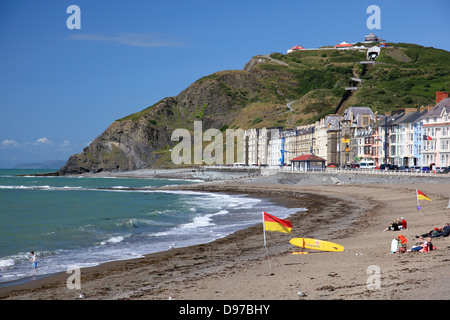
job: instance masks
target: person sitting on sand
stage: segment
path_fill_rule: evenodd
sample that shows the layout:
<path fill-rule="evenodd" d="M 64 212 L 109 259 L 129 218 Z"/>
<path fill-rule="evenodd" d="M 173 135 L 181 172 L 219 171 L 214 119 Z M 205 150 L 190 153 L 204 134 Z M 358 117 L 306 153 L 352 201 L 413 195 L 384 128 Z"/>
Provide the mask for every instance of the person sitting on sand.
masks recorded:
<path fill-rule="evenodd" d="M 403 253 L 407 251 L 406 248 L 407 244 L 407 240 L 408 241 L 406 237 L 400 234 L 397 237 L 398 241 L 399 239 L 399 244 L 398 251 L 399 253 Z"/>
<path fill-rule="evenodd" d="M 398 231 L 399 229 L 399 224 L 400 224 L 398 220 L 393 220 L 395 221 L 392 221 L 390 225 L 385 229 L 382 231 L 389 231 L 387 230 L 394 231 Z"/>
<path fill-rule="evenodd" d="M 433 250 L 433 246 L 431 242 L 431 238 L 429 236 L 424 242 L 421 250 L 418 251 L 421 252 L 428 252 L 432 250 Z"/>
<path fill-rule="evenodd" d="M 409 252 L 418 252 L 423 249 L 425 240 L 422 236 L 420 236 L 416 243 L 416 245 L 412 246 L 410 250 L 407 251 Z"/>
<path fill-rule="evenodd" d="M 407 229 L 407 224 L 406 220 L 402 217 L 401 218 L 401 223 L 402 229 L 405 229 L 403 230 Z"/>

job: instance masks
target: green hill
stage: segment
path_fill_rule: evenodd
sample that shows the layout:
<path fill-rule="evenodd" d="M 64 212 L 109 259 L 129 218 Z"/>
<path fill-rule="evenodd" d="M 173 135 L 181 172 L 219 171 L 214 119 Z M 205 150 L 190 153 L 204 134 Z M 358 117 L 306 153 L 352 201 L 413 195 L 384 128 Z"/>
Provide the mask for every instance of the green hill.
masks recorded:
<path fill-rule="evenodd" d="M 253 57 L 242 70 L 220 71 L 199 79 L 175 97 L 166 98 L 143 110 L 116 121 L 88 147 L 79 154 L 72 156 L 60 174 L 88 172 L 127 170 L 151 167 L 173 166 L 170 160 L 170 148 L 177 143 L 170 141 L 171 133 L 179 127 L 193 131 L 193 121 L 202 120 L 203 130 L 214 128 L 222 130 L 229 128 L 292 127 L 314 122 L 328 114 L 333 114 L 349 106 L 367 106 L 380 113 L 402 107 L 411 107 L 435 104 L 435 91 L 447 91 L 450 86 L 450 53 L 444 50 L 403 43 L 389 43 L 389 47 L 382 50 L 373 67 L 359 62 L 366 60 L 366 51 L 325 49 L 295 51 L 288 54 L 275 53 L 270 55 Z M 345 91 L 346 87 L 357 85 L 351 77 L 362 79 L 357 91 Z"/>

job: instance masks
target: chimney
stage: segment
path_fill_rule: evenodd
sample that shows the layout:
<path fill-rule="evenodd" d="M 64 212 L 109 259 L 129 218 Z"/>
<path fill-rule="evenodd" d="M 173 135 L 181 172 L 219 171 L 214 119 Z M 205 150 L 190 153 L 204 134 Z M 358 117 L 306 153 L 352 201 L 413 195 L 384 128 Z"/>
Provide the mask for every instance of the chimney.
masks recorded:
<path fill-rule="evenodd" d="M 436 104 L 437 104 L 444 99 L 448 98 L 450 93 L 446 92 L 438 91 L 440 92 L 436 92 Z"/>

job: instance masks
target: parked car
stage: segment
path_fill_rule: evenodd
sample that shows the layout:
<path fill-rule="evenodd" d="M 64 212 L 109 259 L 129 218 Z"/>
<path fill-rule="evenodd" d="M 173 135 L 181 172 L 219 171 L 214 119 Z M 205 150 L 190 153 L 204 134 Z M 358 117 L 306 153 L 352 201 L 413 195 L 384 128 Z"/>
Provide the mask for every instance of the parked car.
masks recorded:
<path fill-rule="evenodd" d="M 420 173 L 422 169 L 420 166 L 413 166 L 415 167 L 411 167 L 411 171 L 414 172 L 419 172 Z"/>
<path fill-rule="evenodd" d="M 356 163 L 352 163 L 354 164 L 350 164 L 350 168 L 355 169 L 361 168 L 360 167 L 360 165 Z"/>
<path fill-rule="evenodd" d="M 395 166 L 391 164 L 382 164 L 379 166 L 380 170 L 396 170 L 394 169 L 399 167 L 397 166 Z"/>
<path fill-rule="evenodd" d="M 439 174 L 444 173 L 445 168 L 443 167 L 436 167 L 435 169 L 437 174 L 438 173 Z"/>
<path fill-rule="evenodd" d="M 447 173 L 446 174 L 450 173 L 450 166 L 445 168 L 443 173 Z"/>
<path fill-rule="evenodd" d="M 426 167 L 422 167 L 422 172 L 426 172 L 426 173 L 430 172 L 430 167 L 428 166 L 424 166 Z"/>
<path fill-rule="evenodd" d="M 333 168 L 337 168 L 338 167 L 336 163 L 328 163 L 327 167 Z"/>
<path fill-rule="evenodd" d="M 411 169 L 407 166 L 400 166 L 399 168 L 398 166 L 398 171 L 404 171 L 409 172 L 410 170 Z"/>
<path fill-rule="evenodd" d="M 376 167 L 375 162 L 370 160 L 364 160 L 359 163 L 360 167 L 360 169 L 375 169 Z"/>

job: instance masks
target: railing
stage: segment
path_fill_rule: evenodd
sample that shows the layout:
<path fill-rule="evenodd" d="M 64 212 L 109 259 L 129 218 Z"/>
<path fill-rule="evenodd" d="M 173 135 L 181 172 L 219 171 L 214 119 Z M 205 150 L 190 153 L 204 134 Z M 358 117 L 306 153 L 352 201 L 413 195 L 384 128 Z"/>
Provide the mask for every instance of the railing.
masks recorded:
<path fill-rule="evenodd" d="M 350 169 L 336 168 L 314 169 L 304 170 L 294 169 L 288 165 L 284 167 L 279 167 L 279 172 L 292 172 L 323 173 L 327 174 L 342 173 L 364 174 L 369 175 L 389 175 L 412 176 L 425 176 L 429 177 L 434 176 L 450 177 L 450 173 L 448 174 L 431 171 L 419 171 L 421 172 L 402 170 L 392 170 L 370 169 Z"/>
<path fill-rule="evenodd" d="M 419 172 L 403 170 L 391 170 L 369 169 L 351 169 L 327 168 L 323 173 L 352 173 L 356 174 L 379 175 L 389 175 L 412 176 L 426 176 L 428 177 L 435 176 L 439 177 L 440 176 L 446 177 L 447 175 L 450 179 L 450 174 L 439 173 L 432 171 L 421 171 Z"/>
<path fill-rule="evenodd" d="M 311 168 L 306 171 L 298 168 L 294 168 L 291 166 L 241 166 L 237 167 L 227 166 L 207 166 L 207 167 L 184 169 L 178 170 L 181 172 L 185 171 L 186 172 L 194 170 L 202 171 L 203 170 L 209 170 L 228 171 L 232 172 L 235 171 L 259 171 L 259 174 L 264 175 L 270 175 L 279 172 L 308 173 L 318 173 L 327 174 L 346 173 L 368 175 L 386 175 L 407 176 L 446 177 L 450 178 L 450 173 L 446 174 L 432 171 L 420 171 L 420 172 L 404 170 L 394 170 L 372 169 L 363 169 L 359 168 L 355 169 L 345 168 Z"/>

